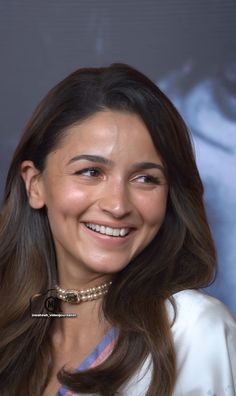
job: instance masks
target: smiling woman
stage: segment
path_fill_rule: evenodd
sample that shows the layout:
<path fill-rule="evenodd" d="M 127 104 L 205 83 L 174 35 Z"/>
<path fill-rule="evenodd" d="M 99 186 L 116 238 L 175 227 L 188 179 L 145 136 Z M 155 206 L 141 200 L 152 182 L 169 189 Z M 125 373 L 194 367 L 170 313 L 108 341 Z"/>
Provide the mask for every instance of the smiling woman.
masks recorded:
<path fill-rule="evenodd" d="M 218 394 L 232 396 L 236 385 L 233 372 L 235 368 L 236 325 L 232 317 L 220 302 L 196 290 L 208 285 L 215 276 L 215 251 L 205 214 L 202 198 L 203 191 L 185 124 L 167 97 L 145 76 L 127 65 L 116 64 L 106 68 L 81 69 L 73 73 L 51 90 L 36 110 L 16 150 L 8 175 L 1 217 L 0 271 L 2 279 L 0 293 L 1 300 L 0 374 L 1 396 L 39 396 L 85 394 L 108 396 L 169 396 Z M 47 315 L 49 308 L 45 303 L 45 295 L 57 302 L 52 313 Z M 29 301 L 37 302 L 37 312 L 33 311 Z M 61 318 L 71 315 L 71 310 L 76 318 Z"/>

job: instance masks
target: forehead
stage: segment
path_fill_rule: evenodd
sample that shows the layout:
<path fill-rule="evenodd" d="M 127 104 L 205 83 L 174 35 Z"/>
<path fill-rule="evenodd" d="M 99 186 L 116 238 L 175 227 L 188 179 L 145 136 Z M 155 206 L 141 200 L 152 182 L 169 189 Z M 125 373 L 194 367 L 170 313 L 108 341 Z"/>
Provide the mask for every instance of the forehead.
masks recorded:
<path fill-rule="evenodd" d="M 106 110 L 97 113 L 80 123 L 67 128 L 65 136 L 62 140 L 60 145 L 54 153 L 60 155 L 62 161 L 72 156 L 80 154 L 98 154 L 112 159 L 118 157 L 121 159 L 128 158 L 137 161 L 137 157 L 141 160 L 159 159 L 159 156 L 153 142 L 150 134 L 142 119 L 137 115 L 132 113 L 117 111 Z"/>

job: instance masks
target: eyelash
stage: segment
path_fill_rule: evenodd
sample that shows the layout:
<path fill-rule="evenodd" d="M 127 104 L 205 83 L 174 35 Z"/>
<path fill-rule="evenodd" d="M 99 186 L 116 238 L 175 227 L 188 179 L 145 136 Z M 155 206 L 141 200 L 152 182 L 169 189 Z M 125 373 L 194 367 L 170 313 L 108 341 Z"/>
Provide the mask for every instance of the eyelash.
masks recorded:
<path fill-rule="evenodd" d="M 160 183 L 160 179 L 157 177 L 149 175 L 140 175 L 142 176 L 138 176 L 137 179 L 141 178 L 145 178 L 145 183 L 150 184 L 154 184 L 159 185 Z M 134 181 L 136 179 L 135 177 Z"/>
<path fill-rule="evenodd" d="M 82 176 L 95 178 L 101 176 L 102 170 L 98 169 L 100 168 L 93 167 L 89 167 L 78 171 L 73 174 L 78 175 L 82 175 Z M 145 181 L 140 183 L 147 184 L 154 184 L 159 185 L 161 184 L 160 179 L 160 178 L 154 176 L 148 175 L 139 175 L 141 176 L 136 176 L 136 177 L 132 179 L 132 181 L 136 181 L 136 180 L 141 178 L 145 179 Z M 94 174 L 86 175 L 84 174 L 88 172 L 89 172 Z"/>
<path fill-rule="evenodd" d="M 101 170 L 95 167 L 88 167 L 90 168 L 86 168 L 79 171 L 75 172 L 75 175 L 83 175 L 87 172 L 94 172 L 98 174 L 91 176 L 93 175 L 86 175 L 84 176 L 92 177 L 96 177 L 100 175 L 101 174 Z"/>

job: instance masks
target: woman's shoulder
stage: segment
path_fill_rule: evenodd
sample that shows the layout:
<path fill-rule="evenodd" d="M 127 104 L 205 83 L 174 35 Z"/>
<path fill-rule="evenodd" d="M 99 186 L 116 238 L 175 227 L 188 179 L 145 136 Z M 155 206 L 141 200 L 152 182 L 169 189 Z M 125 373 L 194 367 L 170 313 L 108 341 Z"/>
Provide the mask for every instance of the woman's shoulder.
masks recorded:
<path fill-rule="evenodd" d="M 180 329 L 187 331 L 189 327 L 192 331 L 196 325 L 199 330 L 201 327 L 210 326 L 216 328 L 216 326 L 225 327 L 232 327 L 232 329 L 236 329 L 236 322 L 232 315 L 224 304 L 217 299 L 203 292 L 195 290 L 184 290 L 177 293 L 172 296 L 174 300 L 176 308 L 176 317 L 173 326 L 173 333 Z M 173 319 L 173 307 L 168 302 L 168 310 Z"/>
<path fill-rule="evenodd" d="M 176 310 L 175 321 L 173 307 L 169 301 L 167 301 L 167 307 L 170 318 L 172 324 L 171 329 L 173 336 L 174 345 L 176 352 L 177 374 L 177 379 L 173 396 L 207 396 L 205 395 L 235 396 L 236 382 L 236 323 L 234 319 L 222 302 L 201 292 L 193 290 L 185 290 L 172 295 L 175 302 Z M 151 378 L 153 368 L 152 363 L 151 356 L 149 356 L 137 372 L 125 387 L 122 396 L 143 396 L 147 391 Z"/>
<path fill-rule="evenodd" d="M 210 347 L 215 348 L 214 342 L 219 344 L 223 344 L 232 340 L 233 338 L 236 346 L 236 322 L 233 316 L 222 302 L 215 298 L 197 290 L 184 290 L 173 295 L 176 309 L 174 318 L 174 310 L 172 305 L 168 302 L 167 304 L 170 320 L 172 324 L 171 328 L 176 350 L 180 351 L 191 343 L 191 347 L 200 343 L 206 348 L 201 353 L 207 352 L 208 354 Z"/>
<path fill-rule="evenodd" d="M 201 292 L 192 290 L 185 290 L 173 295 L 176 307 L 176 316 L 171 329 L 176 350 L 177 366 L 177 372 L 178 372 L 175 395 L 179 395 L 191 393 L 191 395 L 212 395 L 233 396 L 236 388 L 236 321 L 224 304 L 215 298 Z M 171 306 L 167 306 L 170 313 L 172 316 Z"/>

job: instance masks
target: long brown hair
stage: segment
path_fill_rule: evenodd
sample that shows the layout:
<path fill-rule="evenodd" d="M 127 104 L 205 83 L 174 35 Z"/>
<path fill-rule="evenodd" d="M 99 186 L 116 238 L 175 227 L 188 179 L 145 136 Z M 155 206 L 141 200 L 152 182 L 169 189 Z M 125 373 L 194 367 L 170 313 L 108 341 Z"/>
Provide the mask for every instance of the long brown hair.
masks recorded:
<path fill-rule="evenodd" d="M 167 212 L 163 225 L 152 242 L 116 276 L 112 286 L 103 301 L 103 312 L 107 320 L 120 331 L 113 353 L 101 365 L 83 372 L 69 373 L 62 370 L 59 374 L 60 381 L 73 391 L 83 393 L 97 393 L 103 396 L 114 396 L 121 386 L 130 378 L 150 354 L 153 365 L 152 380 L 146 396 L 171 396 L 174 387 L 176 375 L 175 354 L 165 302 L 174 293 L 184 289 L 205 287 L 213 280 L 215 265 L 215 252 L 203 205 L 203 188 L 195 162 L 189 135 L 184 122 L 173 105 L 157 86 L 141 73 L 125 64 L 114 64 L 109 67 L 82 69 L 74 72 L 51 90 L 35 111 L 17 148 L 9 170 L 0 222 L 0 274 L 1 278 L 0 299 L 0 381 L 1 395 L 40 396 L 46 384 L 51 363 L 50 338 L 51 320 L 39 320 L 29 317 L 29 301 L 31 296 L 38 292 L 50 289 L 57 278 L 57 265 L 53 241 L 45 209 L 34 210 L 29 205 L 24 184 L 20 175 L 20 166 L 23 160 L 32 160 L 39 171 L 44 171 L 46 157 L 62 140 L 67 128 L 75 123 L 81 122 L 96 112 L 106 109 L 118 110 L 138 114 L 143 120 L 164 163 L 169 189 Z"/>

